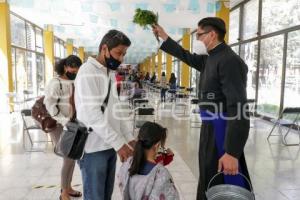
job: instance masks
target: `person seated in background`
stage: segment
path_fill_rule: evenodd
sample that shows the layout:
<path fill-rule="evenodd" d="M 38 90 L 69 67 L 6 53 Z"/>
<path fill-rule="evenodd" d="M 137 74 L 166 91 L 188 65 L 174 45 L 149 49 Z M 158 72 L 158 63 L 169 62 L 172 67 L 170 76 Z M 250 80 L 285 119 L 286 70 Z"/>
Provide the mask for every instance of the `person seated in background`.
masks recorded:
<path fill-rule="evenodd" d="M 132 83 L 132 87 L 128 92 L 129 99 L 131 102 L 132 104 L 133 102 L 133 100 L 138 98 L 142 98 L 144 96 L 142 95 L 146 93 L 146 92 L 142 87 L 142 86 L 139 81 L 135 80 L 137 81 L 135 81 Z"/>
<path fill-rule="evenodd" d="M 149 81 L 150 79 L 150 77 L 149 72 L 147 72 L 144 79 L 145 81 Z"/>
<path fill-rule="evenodd" d="M 176 200 L 180 199 L 179 194 L 176 188 L 171 175 L 168 170 L 164 165 L 157 161 L 158 152 L 160 147 L 164 147 L 167 136 L 167 129 L 154 122 L 146 122 L 140 129 L 137 142 L 134 150 L 133 157 L 130 157 L 127 161 L 123 163 L 117 176 L 123 200 L 156 200 L 160 199 L 169 200 Z"/>
<path fill-rule="evenodd" d="M 116 76 L 117 88 L 117 92 L 119 97 L 121 92 L 121 87 L 122 83 L 124 80 L 123 72 L 121 70 L 117 70 Z"/>
<path fill-rule="evenodd" d="M 156 75 L 154 71 L 153 74 L 150 80 L 151 83 L 155 83 L 156 81 Z"/>

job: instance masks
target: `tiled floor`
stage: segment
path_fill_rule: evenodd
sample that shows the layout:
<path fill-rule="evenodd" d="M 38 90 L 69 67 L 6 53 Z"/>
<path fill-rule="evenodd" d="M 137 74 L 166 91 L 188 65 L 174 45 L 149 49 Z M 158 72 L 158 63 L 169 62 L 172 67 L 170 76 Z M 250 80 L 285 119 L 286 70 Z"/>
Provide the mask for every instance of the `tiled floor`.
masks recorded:
<path fill-rule="evenodd" d="M 53 200 L 58 199 L 59 193 L 59 177 L 60 173 L 61 159 L 53 154 L 51 145 L 50 144 L 45 152 L 39 152 L 25 153 L 22 146 L 21 121 L 19 113 L 7 114 L 9 113 L 0 113 L 0 183 L 0 200 L 15 200 L 19 199 L 34 200 Z M 260 200 L 300 200 L 300 169 L 299 147 L 286 147 L 279 143 L 279 137 L 272 138 L 270 143 L 267 142 L 266 137 L 271 128 L 271 124 L 265 121 L 255 118 L 245 150 L 246 157 L 252 180 L 256 198 Z M 156 120 L 168 128 L 168 139 L 167 144 L 175 151 L 175 161 L 168 167 L 173 177 L 182 199 L 189 200 L 195 199 L 198 176 L 198 154 L 199 128 L 191 128 L 189 119 L 177 117 L 170 111 L 172 105 L 162 105 L 156 104 L 157 111 Z M 81 179 L 80 173 L 76 165 L 73 181 L 76 189 L 82 190 Z M 118 200 L 120 197 L 119 189 L 115 187 L 113 199 Z M 41 137 L 42 133 L 36 133 L 37 137 Z M 292 140 L 297 139 L 293 133 Z M 39 186 L 44 186 L 40 188 L 34 188 Z"/>

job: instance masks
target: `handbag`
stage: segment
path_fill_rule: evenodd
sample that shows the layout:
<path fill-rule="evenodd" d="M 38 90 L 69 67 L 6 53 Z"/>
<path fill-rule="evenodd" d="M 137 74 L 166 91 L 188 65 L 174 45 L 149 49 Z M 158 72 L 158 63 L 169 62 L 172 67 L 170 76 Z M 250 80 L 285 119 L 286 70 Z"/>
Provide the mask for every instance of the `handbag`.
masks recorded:
<path fill-rule="evenodd" d="M 53 117 L 57 116 L 60 112 L 60 109 L 58 105 L 60 101 L 60 98 L 57 99 L 56 108 L 57 106 L 57 111 L 56 115 L 52 116 L 48 112 L 44 103 L 44 100 L 45 96 L 43 96 L 38 99 L 35 102 L 32 108 L 32 116 L 42 129 L 43 131 L 47 133 L 52 131 L 53 130 L 57 127 L 57 122 Z M 62 84 L 60 80 L 61 79 L 57 79 L 59 82 L 61 92 L 62 90 Z"/>
<path fill-rule="evenodd" d="M 93 129 L 91 128 L 87 128 L 85 124 L 76 119 L 76 111 L 72 119 L 68 122 L 67 123 L 61 135 L 59 140 L 54 149 L 55 154 L 75 160 L 77 160 L 81 159 L 84 153 L 84 149 L 89 133 L 93 131 Z M 111 87 L 111 79 L 109 82 L 108 92 L 106 97 L 101 107 L 101 110 L 103 114 L 105 110 L 109 99 Z"/>

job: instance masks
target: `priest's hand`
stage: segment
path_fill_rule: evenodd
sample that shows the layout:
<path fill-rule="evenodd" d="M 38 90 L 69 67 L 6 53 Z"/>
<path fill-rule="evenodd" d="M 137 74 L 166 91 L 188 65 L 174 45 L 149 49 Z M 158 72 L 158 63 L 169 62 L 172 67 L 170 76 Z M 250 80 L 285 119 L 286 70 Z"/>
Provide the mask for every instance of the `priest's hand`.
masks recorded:
<path fill-rule="evenodd" d="M 239 168 L 238 163 L 238 159 L 226 153 L 219 159 L 218 166 L 218 172 L 221 172 L 223 169 L 224 174 L 227 175 L 237 175 L 239 171 L 238 170 Z"/>
<path fill-rule="evenodd" d="M 152 29 L 153 33 L 163 39 L 164 41 L 168 39 L 169 36 L 168 35 L 161 26 L 157 25 L 152 25 Z"/>

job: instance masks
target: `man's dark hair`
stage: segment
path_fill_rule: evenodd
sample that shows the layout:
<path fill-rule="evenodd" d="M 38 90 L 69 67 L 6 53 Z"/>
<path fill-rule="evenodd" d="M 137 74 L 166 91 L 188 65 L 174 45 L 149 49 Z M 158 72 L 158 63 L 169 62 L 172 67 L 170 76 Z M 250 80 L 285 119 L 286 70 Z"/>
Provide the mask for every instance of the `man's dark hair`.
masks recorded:
<path fill-rule="evenodd" d="M 99 52 L 101 52 L 101 49 L 104 44 L 106 44 L 107 45 L 109 50 L 110 50 L 120 45 L 124 45 L 128 47 L 131 45 L 131 41 L 130 40 L 123 32 L 116 30 L 111 30 L 107 32 L 102 39 L 100 44 L 99 47 Z"/>
<path fill-rule="evenodd" d="M 225 23 L 221 18 L 215 17 L 207 17 L 202 19 L 198 22 L 198 26 L 206 31 L 212 31 L 212 30 L 216 32 L 218 36 L 218 40 L 220 41 L 224 41 L 225 36 L 226 32 L 226 27 Z"/>

